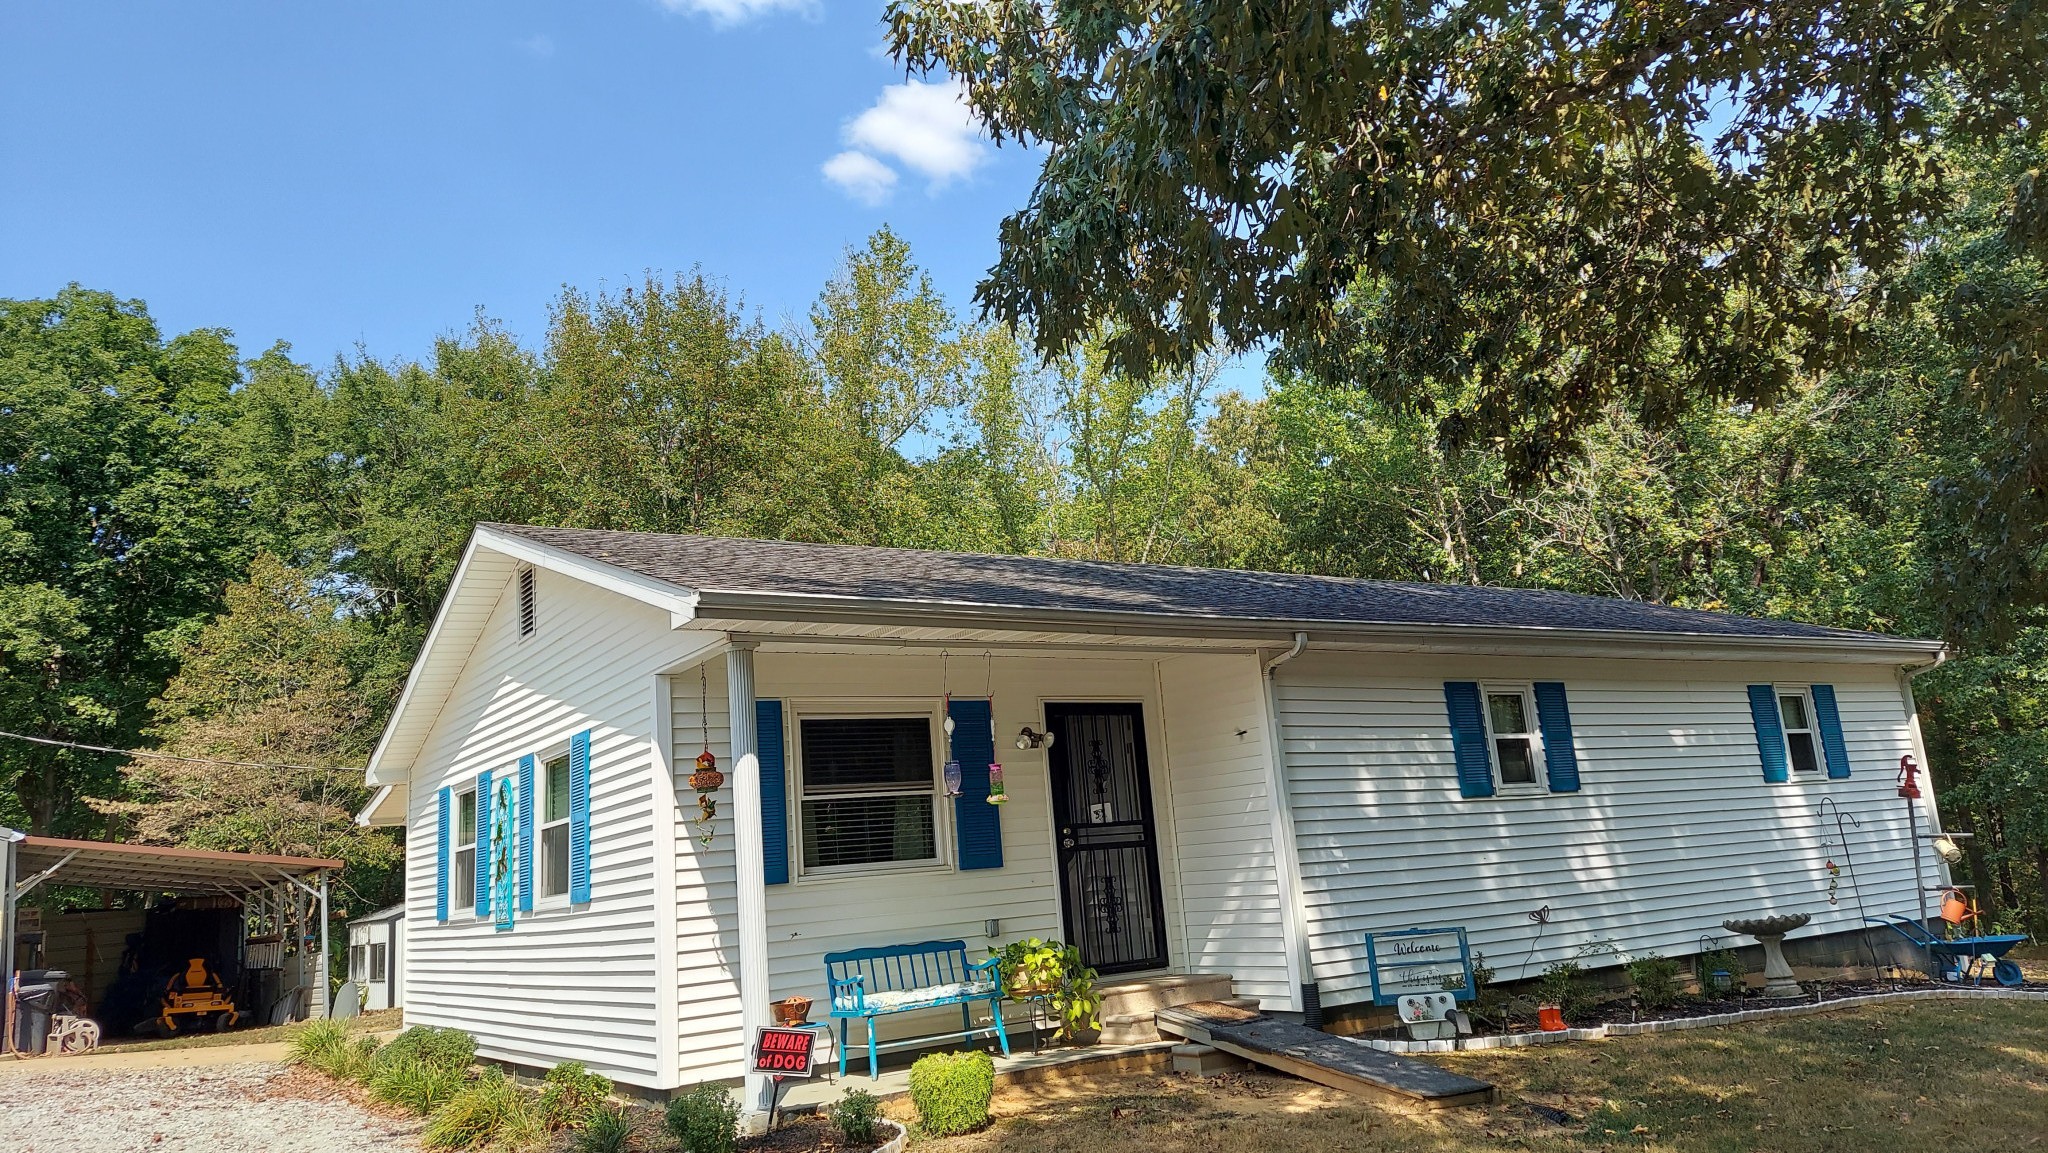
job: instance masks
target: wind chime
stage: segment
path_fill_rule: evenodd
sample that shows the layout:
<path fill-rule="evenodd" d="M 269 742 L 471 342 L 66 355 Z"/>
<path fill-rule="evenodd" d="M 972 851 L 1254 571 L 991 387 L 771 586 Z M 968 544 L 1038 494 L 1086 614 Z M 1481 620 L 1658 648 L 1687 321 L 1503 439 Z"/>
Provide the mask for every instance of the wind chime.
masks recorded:
<path fill-rule="evenodd" d="M 986 800 L 989 805 L 1001 805 L 1007 802 L 1003 776 L 1003 765 L 992 760 L 988 770 L 989 788 Z M 993 654 L 985 652 L 986 669 L 985 676 L 985 693 L 988 701 L 991 756 L 996 745 L 996 730 L 992 683 L 993 675 Z"/>
<path fill-rule="evenodd" d="M 941 685 L 943 702 L 942 725 L 946 737 L 948 758 L 944 764 L 942 773 L 945 793 L 949 798 L 959 796 L 963 788 L 963 773 L 961 765 L 954 751 L 952 740 L 956 727 L 950 708 L 951 700 L 949 681 L 950 654 L 942 651 L 942 672 Z"/>
<path fill-rule="evenodd" d="M 713 843 L 715 819 L 717 814 L 716 791 L 725 784 L 725 776 L 717 767 L 717 761 L 709 746 L 708 701 L 708 672 L 700 663 L 700 722 L 703 750 L 695 760 L 695 770 L 689 778 L 689 784 L 698 794 L 699 814 L 696 820 L 699 842 L 707 848 Z"/>

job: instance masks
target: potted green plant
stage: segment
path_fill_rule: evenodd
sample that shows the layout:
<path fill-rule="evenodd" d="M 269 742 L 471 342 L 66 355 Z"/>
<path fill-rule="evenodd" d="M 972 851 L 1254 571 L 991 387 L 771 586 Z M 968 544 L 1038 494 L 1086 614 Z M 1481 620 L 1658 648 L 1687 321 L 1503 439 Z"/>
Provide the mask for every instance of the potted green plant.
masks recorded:
<path fill-rule="evenodd" d="M 1028 939 L 1007 944 L 994 952 L 1005 994 L 1014 1000 L 1046 999 L 1057 1026 L 1056 1038 L 1070 1041 L 1083 1029 L 1100 1029 L 1098 1014 L 1101 999 L 1095 991 L 1096 972 L 1084 963 L 1077 948 L 1055 940 Z"/>

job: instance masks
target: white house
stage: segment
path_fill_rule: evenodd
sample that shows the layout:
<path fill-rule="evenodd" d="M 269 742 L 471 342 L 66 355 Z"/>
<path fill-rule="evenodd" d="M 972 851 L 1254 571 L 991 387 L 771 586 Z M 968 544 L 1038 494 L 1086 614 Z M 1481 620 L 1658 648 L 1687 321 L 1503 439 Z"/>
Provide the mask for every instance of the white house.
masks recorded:
<path fill-rule="evenodd" d="M 825 1001 L 825 952 L 956 937 L 978 948 L 1031 935 L 1075 941 L 1103 973 L 1219 973 L 1270 1011 L 1340 1013 L 1372 1002 L 1363 951 L 1367 933 L 1421 925 L 1459 925 L 1504 979 L 1530 975 L 1599 941 L 1629 953 L 1693 954 L 1726 916 L 1806 910 L 1809 938 L 1858 929 L 1858 901 L 1871 913 L 1915 908 L 1915 852 L 1896 769 L 1907 754 L 1925 764 L 1908 678 L 1942 658 L 1939 643 L 1547 592 L 486 524 L 478 528 L 369 770 L 367 821 L 409 829 L 403 977 L 406 1021 L 466 1028 L 486 1056 L 538 1067 L 576 1058 L 626 1084 L 660 1091 L 740 1076 L 744 1043 L 772 1000 L 799 993 Z M 707 747 L 727 776 L 707 822 L 688 778 Z M 961 762 L 961 795 L 949 797 L 942 765 Z M 996 760 L 1008 803 L 985 804 Z M 1832 809 L 1858 821 L 1838 843 Z M 1827 861 L 1854 865 L 1831 890 Z"/>

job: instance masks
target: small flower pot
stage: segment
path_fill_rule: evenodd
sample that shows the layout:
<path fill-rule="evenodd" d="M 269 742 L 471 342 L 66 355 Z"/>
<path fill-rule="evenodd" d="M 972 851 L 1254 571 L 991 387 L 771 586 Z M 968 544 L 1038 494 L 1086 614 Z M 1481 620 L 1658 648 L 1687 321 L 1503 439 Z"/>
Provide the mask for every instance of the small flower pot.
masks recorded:
<path fill-rule="evenodd" d="M 809 1010 L 812 1004 L 811 999 L 803 996 L 795 996 L 771 1003 L 770 1008 L 774 1019 L 779 1026 L 792 1027 L 807 1023 Z"/>
<path fill-rule="evenodd" d="M 1568 1027 L 1564 1019 L 1561 1007 L 1557 1005 L 1540 1005 L 1538 1011 L 1538 1020 L 1539 1028 L 1545 1032 L 1561 1032 L 1566 1031 Z"/>

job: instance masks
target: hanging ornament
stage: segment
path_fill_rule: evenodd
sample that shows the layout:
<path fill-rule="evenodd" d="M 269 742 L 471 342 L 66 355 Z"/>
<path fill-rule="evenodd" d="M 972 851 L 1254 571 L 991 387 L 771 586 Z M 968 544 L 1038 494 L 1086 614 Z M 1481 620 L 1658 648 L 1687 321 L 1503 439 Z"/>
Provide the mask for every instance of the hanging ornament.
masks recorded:
<path fill-rule="evenodd" d="M 1838 890 L 1842 871 L 1840 866 L 1830 859 L 1825 862 L 1825 868 L 1829 875 L 1827 887 L 1827 900 L 1831 906 L 1838 904 Z"/>
<path fill-rule="evenodd" d="M 963 784 L 963 773 L 959 760 L 949 760 L 943 765 L 943 776 L 945 795 L 949 797 L 956 797 L 961 795 Z"/>
<path fill-rule="evenodd" d="M 700 721 L 703 750 L 695 760 L 695 770 L 689 778 L 689 785 L 698 792 L 699 815 L 696 822 L 699 828 L 698 839 L 707 848 L 713 843 L 717 810 L 716 791 L 725 784 L 725 775 L 718 770 L 716 758 L 709 747 L 708 708 L 708 670 L 700 663 Z"/>
<path fill-rule="evenodd" d="M 950 741 L 956 729 L 956 724 L 950 712 L 949 669 L 950 653 L 942 651 L 942 697 L 944 702 L 942 727 L 949 743 L 949 756 L 950 754 Z"/>
<path fill-rule="evenodd" d="M 1003 768 L 1001 764 L 992 762 L 988 767 L 989 789 L 986 801 L 992 805 L 1001 805 L 1007 802 L 1003 778 Z M 991 751 L 995 748 L 996 727 L 992 687 L 993 663 L 992 653 L 985 652 L 986 668 L 985 690 L 989 715 L 989 734 Z"/>

